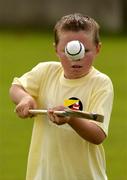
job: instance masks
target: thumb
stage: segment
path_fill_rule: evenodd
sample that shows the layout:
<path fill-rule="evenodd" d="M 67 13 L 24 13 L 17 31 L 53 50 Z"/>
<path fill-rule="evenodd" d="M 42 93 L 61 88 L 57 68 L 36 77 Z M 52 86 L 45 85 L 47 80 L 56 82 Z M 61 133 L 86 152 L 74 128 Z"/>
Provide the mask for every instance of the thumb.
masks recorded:
<path fill-rule="evenodd" d="M 33 109 L 37 109 L 37 104 L 35 100 L 33 100 L 33 102 L 31 104 L 30 108 Z"/>

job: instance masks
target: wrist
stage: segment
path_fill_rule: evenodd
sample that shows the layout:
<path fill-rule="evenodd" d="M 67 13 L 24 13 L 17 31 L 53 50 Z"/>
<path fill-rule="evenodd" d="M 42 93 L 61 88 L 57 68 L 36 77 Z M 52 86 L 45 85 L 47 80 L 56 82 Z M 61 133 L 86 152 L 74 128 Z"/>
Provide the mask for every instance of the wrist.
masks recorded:
<path fill-rule="evenodd" d="M 68 116 L 67 119 L 68 117 L 67 122 L 70 126 L 73 122 L 75 118 L 76 117 L 72 117 Z"/>

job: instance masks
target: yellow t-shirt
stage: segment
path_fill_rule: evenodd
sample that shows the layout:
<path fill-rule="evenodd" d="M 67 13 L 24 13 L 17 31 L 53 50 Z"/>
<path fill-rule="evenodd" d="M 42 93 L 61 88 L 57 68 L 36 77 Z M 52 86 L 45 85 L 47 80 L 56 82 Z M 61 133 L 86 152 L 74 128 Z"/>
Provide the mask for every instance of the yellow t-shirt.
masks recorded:
<path fill-rule="evenodd" d="M 102 144 L 98 145 L 95 145 L 87 141 L 82 138 L 67 124 L 61 125 L 59 126 L 54 124 L 50 121 L 46 115 L 39 115 L 35 117 L 35 118 L 31 142 L 28 161 L 27 174 L 26 180 L 94 180 L 107 180 L 106 170 L 105 163 L 105 156 Z M 92 121 L 102 128 L 106 135 L 108 134 L 108 129 L 113 99 L 113 89 L 111 80 L 104 74 L 92 67 L 90 72 L 85 76 L 81 78 L 72 80 L 65 78 L 61 64 L 58 62 L 43 62 L 45 63 L 40 63 L 30 71 L 23 75 L 22 77 L 14 79 L 13 84 L 21 85 L 30 94 L 36 99 L 38 104 L 38 108 L 46 109 L 57 106 L 63 105 L 65 99 L 69 99 L 73 97 L 79 99 L 82 107 L 82 110 L 90 112 L 94 112 L 99 113 L 104 115 L 104 122 L 102 123 Z"/>

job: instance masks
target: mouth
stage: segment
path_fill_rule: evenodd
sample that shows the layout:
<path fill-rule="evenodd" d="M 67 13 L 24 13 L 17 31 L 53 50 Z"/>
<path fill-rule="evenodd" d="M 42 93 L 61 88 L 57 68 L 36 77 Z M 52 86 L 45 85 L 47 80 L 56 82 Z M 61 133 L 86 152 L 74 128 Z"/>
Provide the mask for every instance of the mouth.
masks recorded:
<path fill-rule="evenodd" d="M 80 65 L 72 65 L 72 68 L 77 69 L 78 68 L 82 68 L 82 66 Z"/>

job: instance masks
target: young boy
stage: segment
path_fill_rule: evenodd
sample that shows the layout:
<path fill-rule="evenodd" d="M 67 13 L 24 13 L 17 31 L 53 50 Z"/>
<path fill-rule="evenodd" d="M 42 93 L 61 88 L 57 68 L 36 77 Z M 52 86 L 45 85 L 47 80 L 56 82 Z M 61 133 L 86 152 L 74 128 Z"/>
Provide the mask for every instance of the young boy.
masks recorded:
<path fill-rule="evenodd" d="M 10 89 L 10 95 L 13 101 L 16 105 L 16 111 L 20 118 L 25 118 L 30 117 L 29 109 L 49 109 L 48 116 L 42 115 L 35 116 L 34 124 L 28 162 L 27 175 L 26 180 L 96 180 L 107 180 L 105 161 L 105 156 L 102 143 L 107 136 L 113 100 L 113 87 L 110 78 L 93 67 L 93 62 L 100 50 L 101 45 L 99 37 L 99 26 L 97 22 L 90 17 L 81 15 L 83 14 L 74 13 L 63 17 L 57 22 L 54 29 L 55 39 L 54 45 L 56 53 L 60 60 L 60 62 L 46 62 L 40 63 L 30 71 L 19 78 L 15 78 Z M 95 112 L 104 115 L 104 122 L 102 123 L 75 117 L 61 117 L 54 113 L 54 110 L 63 110 L 65 100 L 70 108 L 75 105 L 77 109 L 90 112 Z M 71 60 L 66 56 L 64 51 L 66 44 L 73 40 L 78 40 L 85 46 L 85 56 L 77 61 Z"/>

